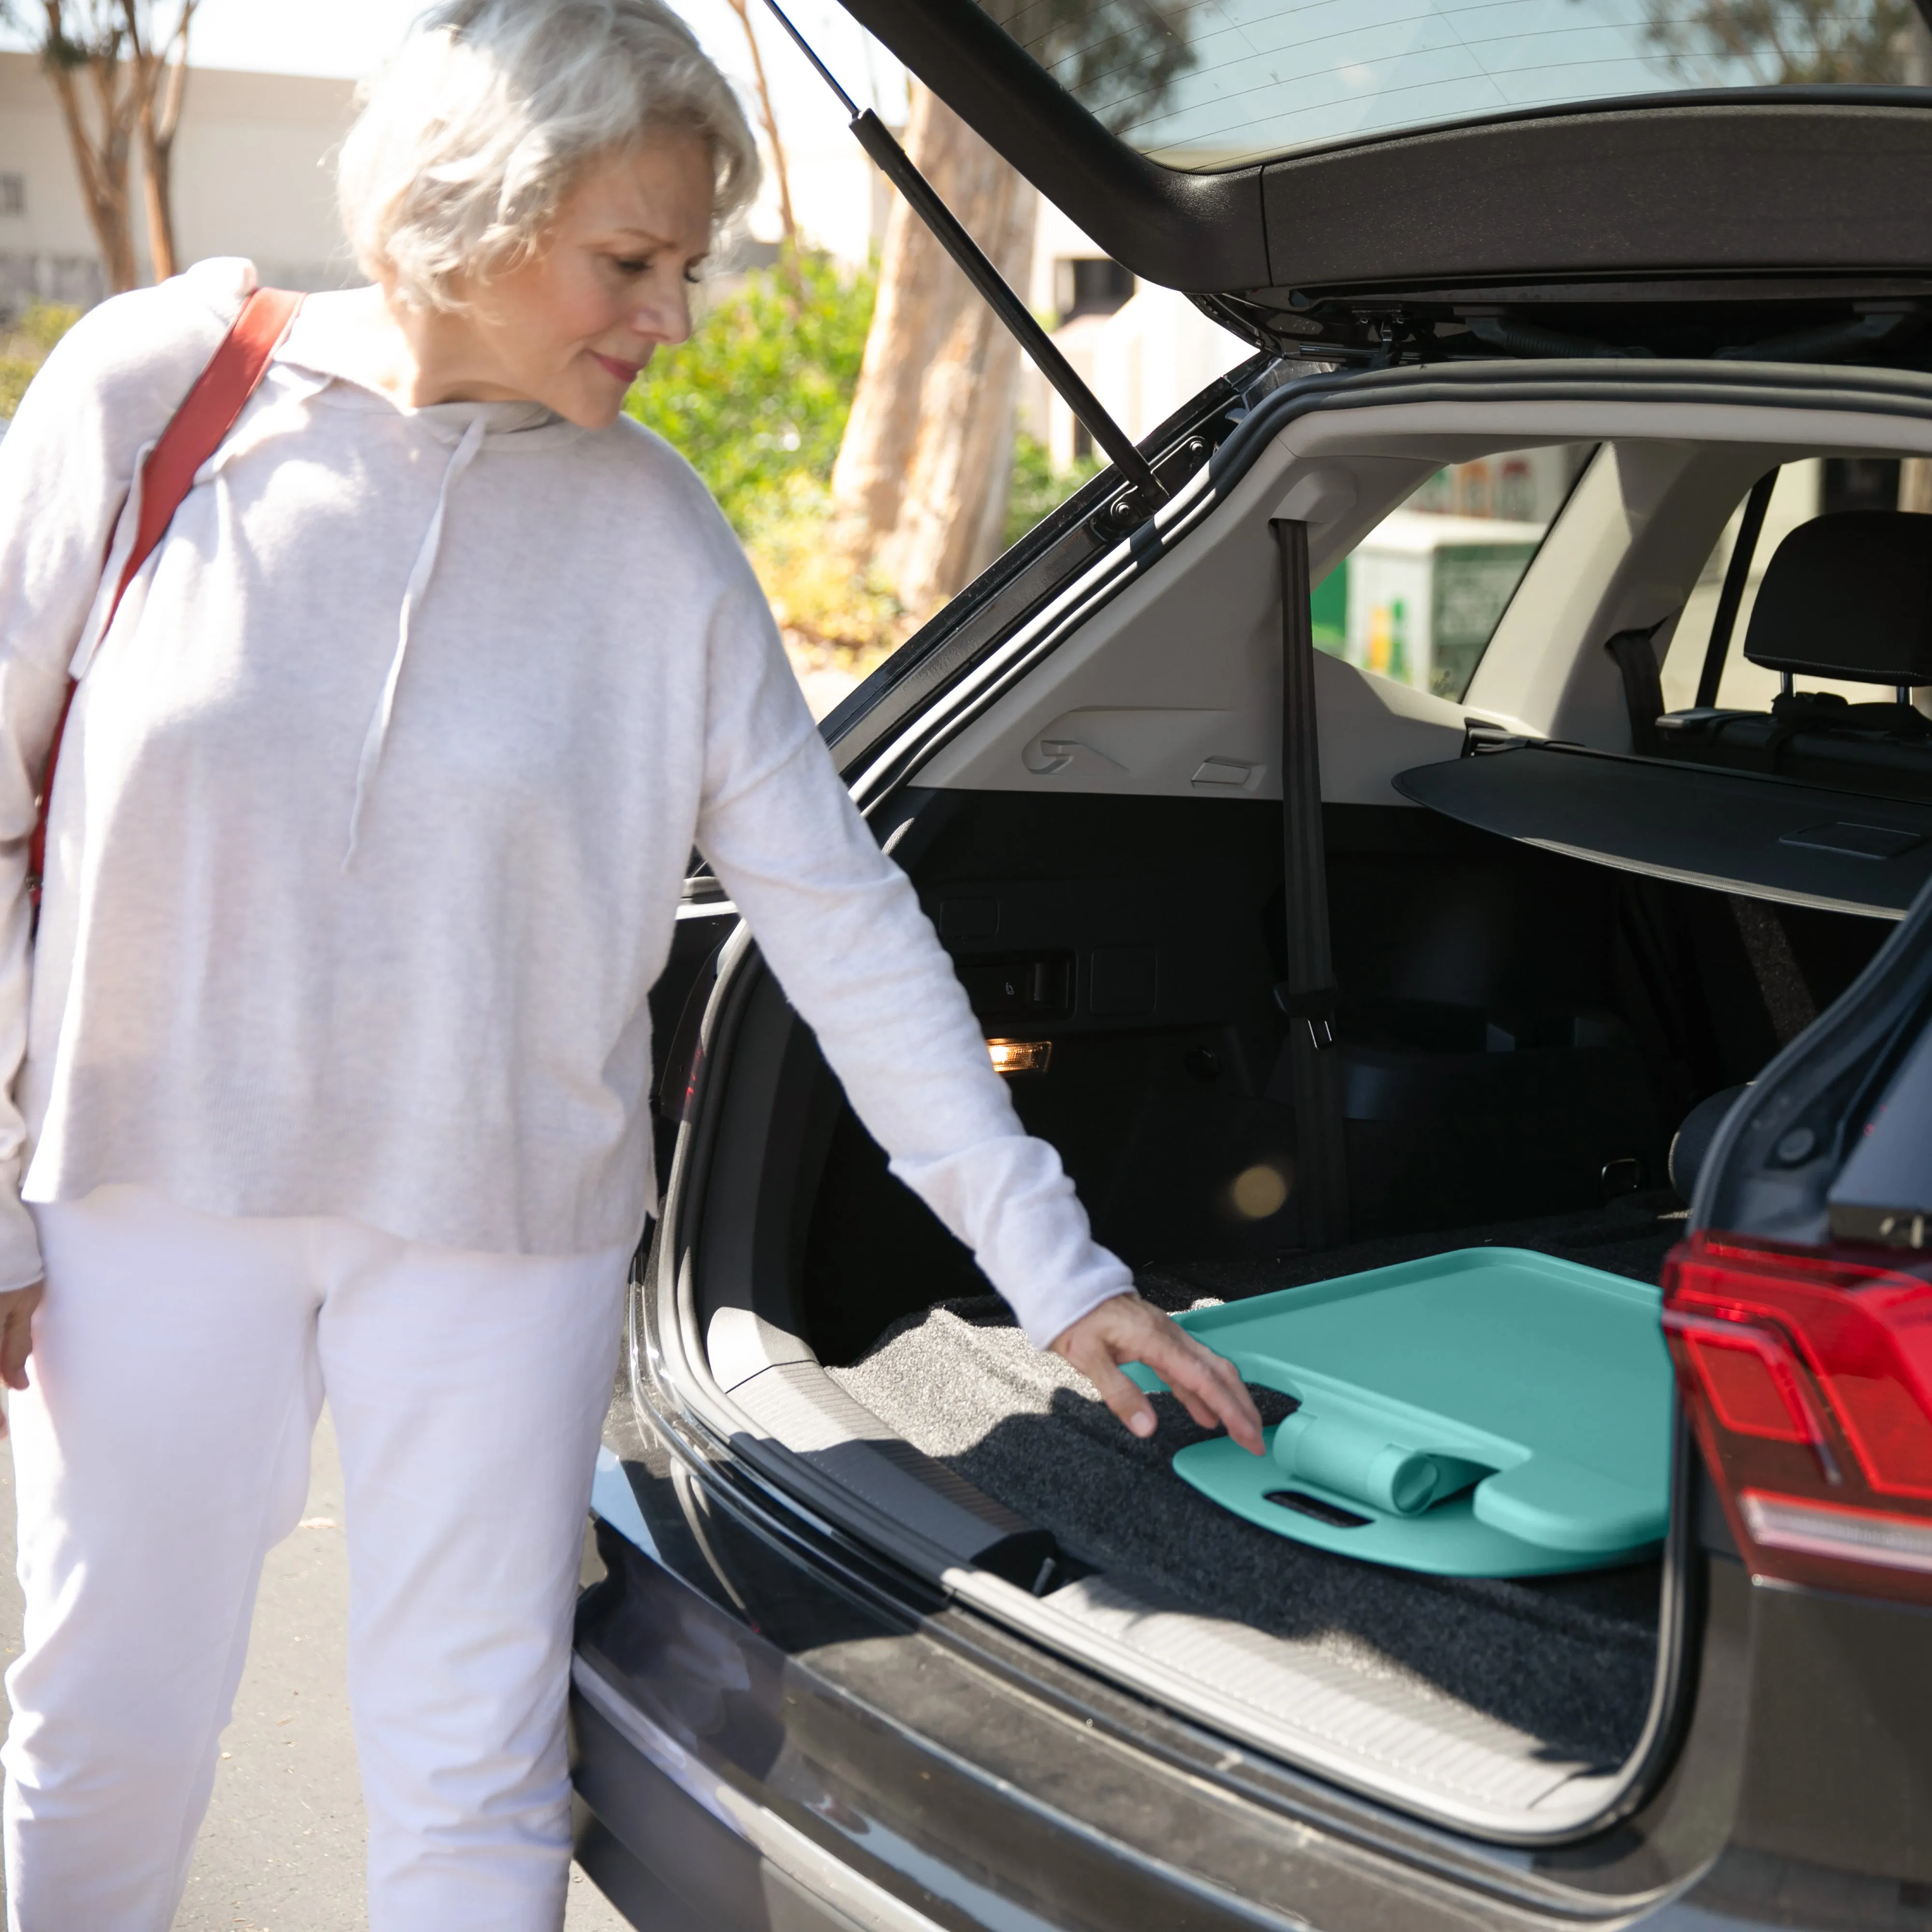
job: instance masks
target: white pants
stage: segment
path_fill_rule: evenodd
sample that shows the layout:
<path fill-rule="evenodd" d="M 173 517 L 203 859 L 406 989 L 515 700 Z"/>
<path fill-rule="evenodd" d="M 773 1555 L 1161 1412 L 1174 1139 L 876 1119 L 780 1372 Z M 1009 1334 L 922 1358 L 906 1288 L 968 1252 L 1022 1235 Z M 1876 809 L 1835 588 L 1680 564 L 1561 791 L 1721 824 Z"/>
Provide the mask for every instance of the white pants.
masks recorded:
<path fill-rule="evenodd" d="M 350 1575 L 350 1688 L 367 1810 L 371 1932 L 554 1932 L 561 1922 L 570 1843 L 565 1721 L 572 1604 L 596 1445 L 616 1362 L 628 1250 L 565 1258 L 506 1256 L 419 1246 L 340 1220 L 226 1220 L 188 1212 L 146 1190 L 117 1186 L 36 1211 L 47 1270 L 27 1391 L 12 1407 L 26 1619 L 23 1653 L 6 1676 L 14 1714 L 4 1752 L 5 1855 L 11 1932 L 166 1932 L 181 1898 L 240 1675 L 264 1553 L 296 1527 L 307 1492 L 310 1435 L 326 1393 L 342 1451 Z"/>

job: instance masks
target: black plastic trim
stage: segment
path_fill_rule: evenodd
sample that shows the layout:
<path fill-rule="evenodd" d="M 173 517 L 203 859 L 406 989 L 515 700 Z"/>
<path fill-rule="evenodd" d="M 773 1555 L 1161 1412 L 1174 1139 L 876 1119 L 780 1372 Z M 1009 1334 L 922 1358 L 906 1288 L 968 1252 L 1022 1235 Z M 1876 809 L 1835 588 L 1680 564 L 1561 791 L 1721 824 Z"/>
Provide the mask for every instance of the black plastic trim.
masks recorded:
<path fill-rule="evenodd" d="M 1393 401 L 1548 400 L 1769 406 L 1809 411 L 1883 409 L 1888 413 L 1932 420 L 1932 378 L 1910 372 L 1739 363 L 1715 366 L 1702 361 L 1658 358 L 1617 364 L 1599 360 L 1545 361 L 1528 365 L 1481 362 L 1453 366 L 1321 374 L 1286 386 L 1264 397 L 1213 454 L 1209 474 L 1216 490 L 1226 493 L 1287 424 L 1316 407 L 1376 407 Z"/>
<path fill-rule="evenodd" d="M 1270 163 L 1262 184 L 1269 258 L 1275 285 L 1315 292 L 1328 284 L 1393 287 L 1424 278 L 1696 274 L 1921 272 L 1932 266 L 1932 229 L 1906 185 L 1932 170 L 1932 94 L 1920 90 L 1844 88 L 1661 97 L 1443 127 Z"/>
<path fill-rule="evenodd" d="M 1803 1242 L 1820 1242 L 1828 1237 L 1828 1193 L 1900 1062 L 1932 1018 L 1932 887 L 1927 888 L 1844 996 L 1772 1059 L 1719 1126 L 1701 1168 L 1690 1207 L 1689 1226 Z M 1796 1160 L 1779 1156 L 1780 1144 L 1799 1126 L 1809 1129 L 1812 1151 Z"/>

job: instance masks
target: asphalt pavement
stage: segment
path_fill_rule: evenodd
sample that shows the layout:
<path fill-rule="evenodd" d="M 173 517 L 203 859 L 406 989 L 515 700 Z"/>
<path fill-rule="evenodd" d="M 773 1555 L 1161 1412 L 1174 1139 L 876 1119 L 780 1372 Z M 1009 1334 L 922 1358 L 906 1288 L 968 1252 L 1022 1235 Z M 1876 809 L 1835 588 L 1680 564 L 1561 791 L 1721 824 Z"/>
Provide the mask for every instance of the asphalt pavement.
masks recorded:
<path fill-rule="evenodd" d="M 347 1575 L 343 1536 L 342 1486 L 333 1431 L 326 1412 L 314 1444 L 310 1493 L 301 1527 L 268 1556 L 255 1612 L 248 1661 L 231 1724 L 224 1735 L 216 1786 L 174 1932 L 357 1932 L 367 1926 L 362 1872 L 364 1831 L 345 1682 Z M 10 1448 L 0 1444 L 0 1652 L 9 1663 L 19 1652 L 22 1607 L 14 1573 L 14 1504 Z M 566 1932 L 623 1932 L 628 1924 L 574 1867 L 566 1920 Z"/>

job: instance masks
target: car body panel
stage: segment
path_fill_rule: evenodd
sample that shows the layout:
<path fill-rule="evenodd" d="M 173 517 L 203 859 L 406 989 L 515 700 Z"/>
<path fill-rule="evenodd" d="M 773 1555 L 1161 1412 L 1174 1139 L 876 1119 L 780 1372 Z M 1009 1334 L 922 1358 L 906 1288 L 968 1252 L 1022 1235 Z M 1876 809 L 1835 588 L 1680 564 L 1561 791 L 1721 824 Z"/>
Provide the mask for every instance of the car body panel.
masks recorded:
<path fill-rule="evenodd" d="M 1806 1592 L 1752 1588 L 1733 1559 L 1708 1552 L 1697 1709 L 1668 1774 L 1640 1811 L 1574 1846 L 1516 1853 L 1424 1828 L 1186 1730 L 1172 1730 L 1076 1670 L 1046 1668 L 976 1618 L 854 1558 L 703 1460 L 687 1460 L 625 1412 L 614 1416 L 598 1498 L 604 1508 L 598 1579 L 581 1606 L 573 1709 L 574 1764 L 586 1845 L 605 1832 L 707 1928 L 805 1927 L 794 1892 L 830 1906 L 830 1925 L 1093 1928 L 1305 1926 L 1343 1932 L 1638 1923 L 1665 1932 L 1724 1924 L 1828 1928 L 1932 1924 L 1924 1832 L 1926 1673 L 1912 1674 L 1932 1630 L 1924 1613 Z M 1746 1718 L 1774 1706 L 1790 1716 L 1768 1727 Z"/>

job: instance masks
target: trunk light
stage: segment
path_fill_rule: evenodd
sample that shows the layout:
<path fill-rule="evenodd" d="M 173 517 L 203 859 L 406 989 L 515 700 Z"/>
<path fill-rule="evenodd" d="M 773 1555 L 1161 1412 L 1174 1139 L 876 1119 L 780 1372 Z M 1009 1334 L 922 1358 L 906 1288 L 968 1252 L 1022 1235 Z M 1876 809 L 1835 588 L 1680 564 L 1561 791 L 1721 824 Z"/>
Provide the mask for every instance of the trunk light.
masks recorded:
<path fill-rule="evenodd" d="M 1684 1396 L 1742 1551 L 1755 1575 L 1769 1579 L 1932 1603 L 1932 1258 L 1843 1246 L 1812 1248 L 1701 1232 L 1678 1247 L 1666 1266 L 1664 1324 Z"/>
<path fill-rule="evenodd" d="M 994 1039 L 986 1042 L 994 1070 L 1002 1076 L 1046 1072 L 1050 1060 L 1052 1043 L 1049 1041 L 1023 1041 Z"/>

